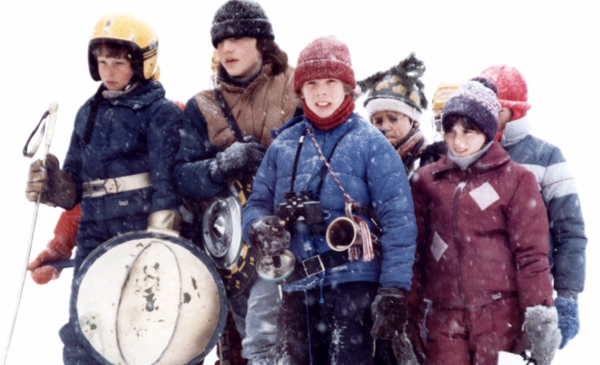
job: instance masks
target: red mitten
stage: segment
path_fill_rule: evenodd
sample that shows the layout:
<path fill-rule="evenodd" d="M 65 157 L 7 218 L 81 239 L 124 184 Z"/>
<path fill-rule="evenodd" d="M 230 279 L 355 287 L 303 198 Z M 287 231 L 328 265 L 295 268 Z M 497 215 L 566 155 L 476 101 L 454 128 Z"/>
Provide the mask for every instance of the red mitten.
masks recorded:
<path fill-rule="evenodd" d="M 32 279 L 38 284 L 46 284 L 51 280 L 59 278 L 61 269 L 59 270 L 50 265 L 43 265 L 46 263 L 59 260 L 65 260 L 70 258 L 74 247 L 76 246 L 76 241 L 79 219 L 81 215 L 81 210 L 79 204 L 71 210 L 63 212 L 60 216 L 54 231 L 54 236 L 48 243 L 46 248 L 40 252 L 36 258 L 27 266 L 31 273 Z"/>
<path fill-rule="evenodd" d="M 183 102 L 174 100 L 171 100 L 171 102 L 172 102 L 176 105 L 183 111 L 185 110 L 185 104 Z"/>

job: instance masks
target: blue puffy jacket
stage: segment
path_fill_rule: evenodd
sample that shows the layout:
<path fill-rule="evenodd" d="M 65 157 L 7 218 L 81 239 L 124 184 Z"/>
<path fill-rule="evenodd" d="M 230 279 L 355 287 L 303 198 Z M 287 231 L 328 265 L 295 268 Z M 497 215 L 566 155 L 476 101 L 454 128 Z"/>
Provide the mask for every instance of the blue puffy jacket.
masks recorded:
<path fill-rule="evenodd" d="M 382 133 L 356 114 L 352 114 L 344 123 L 328 131 L 315 130 L 311 123 L 302 116 L 293 119 L 276 131 L 277 137 L 269 148 L 255 177 L 253 191 L 243 211 L 243 229 L 246 242 L 248 229 L 253 222 L 260 218 L 276 214 L 278 205 L 283 202 L 284 193 L 290 191 L 293 164 L 301 137 L 307 127 L 312 131 L 324 155 L 328 158 L 335 148 L 330 164 L 345 191 L 361 206 L 372 207 L 383 230 L 381 241 L 382 259 L 369 262 L 357 260 L 340 267 L 329 269 L 323 273 L 285 286 L 285 290 L 300 290 L 317 284 L 328 285 L 339 283 L 360 281 L 379 282 L 383 286 L 393 286 L 410 290 L 416 237 L 417 233 L 412 199 L 404 168 L 398 154 L 387 141 Z M 320 182 L 323 163 L 312 140 L 307 134 L 302 146 L 294 184 L 294 191 L 311 190 L 314 198 L 318 194 L 327 226 L 336 218 L 344 215 L 345 198 L 330 173 L 325 174 L 321 190 L 316 192 Z M 295 224 L 293 230 L 290 248 L 298 263 L 315 255 L 331 251 L 323 236 L 311 236 L 303 224 Z"/>
<path fill-rule="evenodd" d="M 165 90 L 159 82 L 149 82 L 128 93 L 118 97 L 108 99 L 96 97 L 99 103 L 91 137 L 87 144 L 84 140 L 89 116 L 94 97 L 90 98 L 79 110 L 77 114 L 69 148 L 63 168 L 71 177 L 76 187 L 77 201 L 81 201 L 82 215 L 81 221 L 102 221 L 137 216 L 147 216 L 156 211 L 178 209 L 179 199 L 172 179 L 174 160 L 179 147 L 179 130 L 182 124 L 183 112 L 173 103 L 165 98 Z M 151 187 L 95 198 L 82 198 L 82 183 L 97 179 L 105 179 L 135 174 L 149 172 L 151 179 Z"/>
<path fill-rule="evenodd" d="M 560 149 L 553 145 L 531 135 L 528 117 L 526 116 L 520 119 L 512 121 L 506 125 L 501 141 L 501 144 L 510 155 L 512 159 L 534 173 L 547 209 L 550 226 L 550 262 L 554 279 L 554 290 L 559 291 L 566 290 L 578 293 L 584 290 L 587 239 L 580 201 L 574 178 Z"/>

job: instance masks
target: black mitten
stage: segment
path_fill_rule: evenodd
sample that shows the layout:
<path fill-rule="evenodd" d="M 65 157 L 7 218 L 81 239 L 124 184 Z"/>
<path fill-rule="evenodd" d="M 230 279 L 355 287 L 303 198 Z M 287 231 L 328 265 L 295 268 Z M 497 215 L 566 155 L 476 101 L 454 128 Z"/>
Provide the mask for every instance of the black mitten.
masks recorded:
<path fill-rule="evenodd" d="M 378 289 L 376 297 L 371 306 L 371 312 L 373 320 L 373 326 L 371 332 L 373 339 L 391 340 L 404 332 L 406 324 L 407 312 L 406 291 L 402 289 L 394 287 L 382 287 Z"/>
<path fill-rule="evenodd" d="M 420 310 L 411 306 L 408 306 L 407 315 L 407 320 L 405 334 L 407 341 L 405 340 L 403 335 L 393 341 L 393 347 L 396 358 L 402 359 L 406 359 L 406 361 L 399 361 L 398 365 L 404 365 L 414 363 L 413 357 L 417 359 L 417 364 L 423 365 L 426 363 L 425 358 L 425 345 L 422 333 L 423 315 Z M 410 353 L 412 350 L 412 356 Z"/>
<path fill-rule="evenodd" d="M 262 145 L 252 136 L 246 136 L 243 142 L 235 142 L 221 153 L 220 151 L 210 165 L 210 170 L 213 177 L 217 176 L 227 183 L 235 180 L 241 180 L 245 177 L 250 176 L 254 176 L 260 165 L 267 149 Z"/>
<path fill-rule="evenodd" d="M 398 365 L 418 365 L 425 364 L 425 361 L 423 355 L 419 354 L 411 342 L 407 334 L 406 333 L 402 333 L 395 337 L 392 344 L 395 357 Z"/>
<path fill-rule="evenodd" d="M 251 245 L 263 256 L 272 256 L 281 254 L 289 247 L 291 238 L 290 233 L 284 228 L 285 222 L 276 216 L 268 216 L 255 221 L 248 230 L 248 235 Z"/>

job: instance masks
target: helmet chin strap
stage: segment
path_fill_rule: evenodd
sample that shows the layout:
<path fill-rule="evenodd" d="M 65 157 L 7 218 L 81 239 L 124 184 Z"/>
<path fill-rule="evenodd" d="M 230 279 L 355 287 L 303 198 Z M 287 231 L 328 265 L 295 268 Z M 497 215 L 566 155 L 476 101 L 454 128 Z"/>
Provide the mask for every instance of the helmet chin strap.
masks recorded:
<path fill-rule="evenodd" d="M 414 120 L 411 119 L 411 125 L 412 127 L 408 134 L 405 136 L 393 146 L 395 147 L 393 148 L 397 149 L 400 147 L 414 135 L 419 129 L 414 124 Z"/>

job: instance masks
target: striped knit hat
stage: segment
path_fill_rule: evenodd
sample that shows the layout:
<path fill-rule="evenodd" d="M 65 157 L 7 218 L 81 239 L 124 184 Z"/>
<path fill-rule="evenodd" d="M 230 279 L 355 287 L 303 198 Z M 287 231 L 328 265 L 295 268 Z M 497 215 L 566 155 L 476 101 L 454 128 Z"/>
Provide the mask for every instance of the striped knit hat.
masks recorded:
<path fill-rule="evenodd" d="M 443 110 L 443 118 L 442 122 L 444 126 L 448 118 L 455 116 L 461 116 L 470 119 L 486 136 L 489 140 L 493 140 L 498 130 L 498 114 L 501 108 L 497 99 L 495 86 L 489 80 L 482 78 L 477 78 L 467 82 L 455 92 L 453 96 L 445 103 Z"/>

